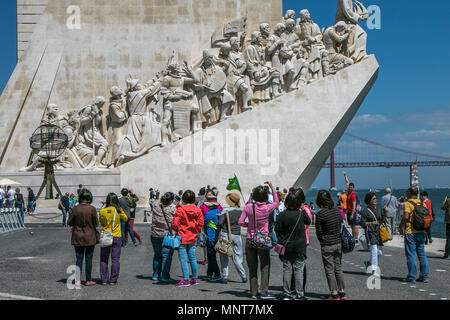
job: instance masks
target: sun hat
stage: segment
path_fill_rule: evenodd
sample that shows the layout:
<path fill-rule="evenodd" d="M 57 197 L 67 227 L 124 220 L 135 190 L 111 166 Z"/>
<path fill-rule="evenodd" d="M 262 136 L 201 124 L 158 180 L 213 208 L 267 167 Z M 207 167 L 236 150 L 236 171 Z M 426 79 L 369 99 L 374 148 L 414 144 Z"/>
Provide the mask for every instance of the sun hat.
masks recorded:
<path fill-rule="evenodd" d="M 239 208 L 240 206 L 240 201 L 241 197 L 238 194 L 234 193 L 229 193 L 225 198 L 226 201 L 230 207 Z"/>

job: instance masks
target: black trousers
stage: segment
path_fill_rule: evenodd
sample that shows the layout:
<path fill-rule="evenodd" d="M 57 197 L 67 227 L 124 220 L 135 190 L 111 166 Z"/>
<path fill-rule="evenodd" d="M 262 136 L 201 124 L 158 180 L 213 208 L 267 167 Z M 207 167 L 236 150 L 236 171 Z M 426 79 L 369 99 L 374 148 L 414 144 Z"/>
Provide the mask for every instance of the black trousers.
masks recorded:
<path fill-rule="evenodd" d="M 221 276 L 220 271 L 217 260 L 217 254 L 215 248 L 215 243 L 207 240 L 206 244 L 207 250 L 207 257 L 208 261 L 207 272 L 207 276 L 212 277 L 219 277 Z"/>
<path fill-rule="evenodd" d="M 93 254 L 95 246 L 86 246 L 88 247 L 75 246 L 76 258 L 76 264 L 80 269 L 80 277 L 82 273 L 83 262 L 83 258 L 85 258 L 86 264 L 86 281 L 91 281 L 92 268 L 92 264 Z"/>

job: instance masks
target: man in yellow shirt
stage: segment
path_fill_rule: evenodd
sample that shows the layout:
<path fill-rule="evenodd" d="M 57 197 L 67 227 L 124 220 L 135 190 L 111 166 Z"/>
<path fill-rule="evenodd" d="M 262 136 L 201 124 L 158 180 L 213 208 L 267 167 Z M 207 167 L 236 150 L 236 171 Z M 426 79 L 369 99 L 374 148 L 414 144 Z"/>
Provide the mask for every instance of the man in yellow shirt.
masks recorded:
<path fill-rule="evenodd" d="M 427 238 L 426 231 L 420 231 L 414 230 L 413 225 L 414 213 L 415 205 L 421 205 L 421 202 L 418 198 L 418 187 L 412 186 L 407 191 L 407 199 L 409 200 L 404 203 L 404 215 L 399 227 L 401 236 L 404 235 L 405 252 L 407 260 L 408 274 L 407 278 L 404 280 L 407 282 L 416 282 L 417 270 L 416 259 L 416 251 L 420 265 L 420 274 L 417 280 L 419 282 L 428 282 L 428 272 L 429 270 L 427 258 L 425 252 L 425 242 Z"/>

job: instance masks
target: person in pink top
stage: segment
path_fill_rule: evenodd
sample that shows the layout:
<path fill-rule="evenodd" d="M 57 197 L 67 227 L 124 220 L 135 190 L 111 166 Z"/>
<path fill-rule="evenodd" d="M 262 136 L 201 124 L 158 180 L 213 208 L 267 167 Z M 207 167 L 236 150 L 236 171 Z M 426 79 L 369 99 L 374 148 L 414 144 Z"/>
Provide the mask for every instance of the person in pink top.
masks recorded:
<path fill-rule="evenodd" d="M 240 226 L 247 228 L 246 243 L 246 255 L 250 278 L 250 289 L 253 300 L 258 298 L 258 265 L 261 264 L 261 290 L 260 299 L 274 299 L 275 297 L 268 293 L 270 266 L 270 251 L 251 247 L 251 240 L 257 230 L 265 234 L 269 234 L 269 216 L 271 212 L 278 208 L 279 204 L 279 200 L 276 191 L 271 182 L 266 182 L 273 194 L 273 203 L 268 204 L 268 194 L 264 186 L 259 186 L 253 189 L 251 197 L 253 199 L 246 205 L 238 222 Z M 254 222 L 256 220 L 256 227 Z"/>

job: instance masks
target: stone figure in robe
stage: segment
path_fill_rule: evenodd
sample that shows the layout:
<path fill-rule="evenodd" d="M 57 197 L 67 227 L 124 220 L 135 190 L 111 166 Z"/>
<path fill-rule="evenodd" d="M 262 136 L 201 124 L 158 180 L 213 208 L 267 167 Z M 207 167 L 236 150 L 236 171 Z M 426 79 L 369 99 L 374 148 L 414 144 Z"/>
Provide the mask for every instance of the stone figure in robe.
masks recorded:
<path fill-rule="evenodd" d="M 100 96 L 94 99 L 92 104 L 82 108 L 79 112 L 80 127 L 79 131 L 88 146 L 92 146 L 93 150 L 98 150 L 98 154 L 96 156 L 96 166 L 100 167 L 104 164 L 104 160 L 108 147 L 108 143 L 104 137 L 106 134 L 106 119 L 103 114 L 102 108 L 106 101 L 104 97 Z"/>
<path fill-rule="evenodd" d="M 221 46 L 218 58 L 218 63 L 222 66 L 227 78 L 227 90 L 232 93 L 236 101 L 240 98 L 241 105 L 236 104 L 235 110 L 237 114 L 251 109 L 250 102 L 253 94 L 249 85 L 246 81 L 243 75 L 247 68 L 247 65 L 241 54 L 236 49 L 232 53 L 232 48 L 231 44 L 226 43 Z M 237 42 L 236 38 L 235 42 Z"/>
<path fill-rule="evenodd" d="M 279 72 L 281 77 L 281 86 L 283 87 L 284 91 L 288 92 L 292 90 L 292 86 L 294 82 L 296 74 L 295 72 L 295 68 L 291 61 L 295 53 L 290 49 L 286 40 L 282 38 L 282 36 L 286 29 L 284 23 L 278 23 L 274 29 L 274 33 L 269 37 L 268 41 L 267 48 L 266 47 L 268 57 L 271 59 L 273 68 Z"/>
<path fill-rule="evenodd" d="M 247 64 L 247 74 L 249 75 L 250 81 L 253 91 L 253 97 L 252 101 L 257 104 L 266 102 L 281 95 L 280 90 L 280 73 L 276 70 L 270 67 L 270 64 L 266 60 L 266 49 L 261 45 L 262 35 L 259 31 L 254 31 L 251 36 L 251 44 L 245 49 L 244 58 Z"/>
<path fill-rule="evenodd" d="M 146 88 L 136 79 L 127 79 L 128 89 L 126 100 L 127 102 L 127 110 L 129 117 L 126 128 L 126 132 L 119 151 L 120 155 L 116 165 L 119 166 L 127 161 L 137 158 L 147 153 L 153 148 L 161 145 L 161 125 L 154 120 L 153 113 L 153 109 L 156 105 L 155 98 L 160 89 L 160 83 L 156 82 L 152 83 L 150 87 Z"/>
<path fill-rule="evenodd" d="M 343 54 L 353 59 L 352 60 L 356 63 L 366 58 L 367 56 L 366 48 L 367 44 L 367 33 L 357 24 L 360 22 L 366 21 L 369 16 L 368 12 L 364 5 L 360 2 L 355 0 L 338 0 L 337 12 L 335 19 L 335 23 L 342 21 L 347 24 L 347 26 L 350 31 L 350 35 L 348 40 L 343 49 Z"/>
<path fill-rule="evenodd" d="M 343 48 L 349 37 L 351 31 L 347 29 L 347 26 L 344 22 L 340 21 L 336 25 L 325 30 L 323 37 L 323 40 L 325 47 L 329 54 L 330 64 L 334 69 L 334 70 L 338 71 L 344 68 L 353 64 L 353 60 L 347 57 L 341 53 Z"/>
<path fill-rule="evenodd" d="M 306 59 L 306 49 L 302 45 L 302 43 L 299 38 L 295 31 L 295 21 L 292 19 L 288 19 L 285 23 L 285 31 L 281 36 L 286 42 L 287 47 L 294 53 L 291 59 L 292 64 L 295 69 L 295 79 L 298 84 L 303 86 L 307 84 L 307 78 L 309 70 L 309 63 Z"/>
<path fill-rule="evenodd" d="M 182 70 L 177 62 L 175 53 L 174 51 L 168 62 L 165 74 L 161 80 L 162 87 L 161 91 L 162 101 L 162 146 L 165 146 L 191 134 L 193 131 L 197 131 L 202 129 L 201 121 L 194 117 L 193 122 L 191 127 L 191 117 L 192 113 L 198 114 L 198 110 L 193 101 L 194 96 L 192 92 L 184 90 L 186 85 L 191 85 L 195 82 L 189 78 L 184 76 Z"/>
<path fill-rule="evenodd" d="M 194 81 L 195 95 L 194 100 L 196 99 L 200 111 L 204 116 L 208 124 L 212 124 L 214 121 L 213 112 L 218 115 L 218 121 L 224 121 L 229 117 L 234 108 L 235 100 L 230 92 L 226 89 L 227 81 L 226 75 L 222 68 L 216 64 L 216 59 L 212 52 L 208 50 L 203 50 L 203 58 L 199 68 L 194 71 L 186 62 L 184 69 L 188 77 Z"/>
<path fill-rule="evenodd" d="M 328 53 L 323 43 L 323 36 L 319 27 L 311 18 L 310 12 L 306 9 L 300 11 L 299 15 L 300 17 L 297 22 L 296 32 L 303 46 L 306 50 L 306 58 L 309 63 L 310 73 L 312 79 L 318 79 L 321 75 L 326 76 L 333 73 L 329 67 L 329 58 Z"/>
<path fill-rule="evenodd" d="M 114 166 L 115 168 L 120 155 L 120 147 L 123 141 L 125 133 L 125 129 L 128 119 L 128 114 L 126 110 L 126 103 L 123 90 L 117 86 L 115 86 L 110 89 L 110 104 L 109 104 L 107 120 L 108 126 L 108 149 L 106 157 L 106 163 L 108 167 Z"/>

